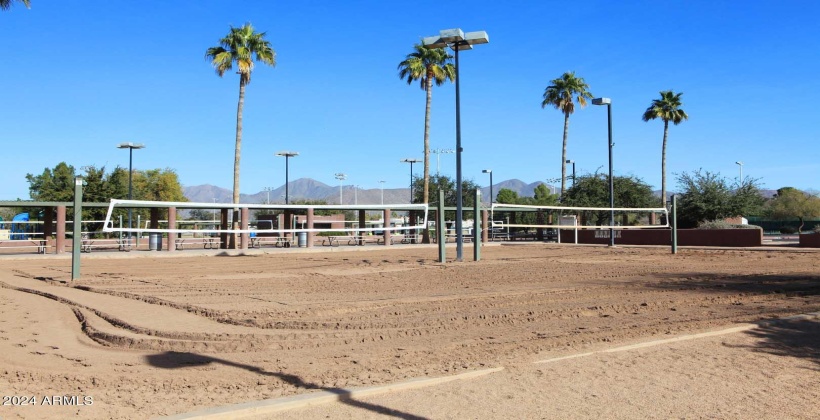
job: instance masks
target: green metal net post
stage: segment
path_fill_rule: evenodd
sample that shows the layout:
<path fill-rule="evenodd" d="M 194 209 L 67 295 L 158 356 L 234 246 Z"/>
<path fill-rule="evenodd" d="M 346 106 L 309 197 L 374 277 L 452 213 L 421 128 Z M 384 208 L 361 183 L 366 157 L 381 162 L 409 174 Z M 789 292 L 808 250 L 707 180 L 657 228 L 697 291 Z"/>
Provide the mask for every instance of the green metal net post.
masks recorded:
<path fill-rule="evenodd" d="M 481 247 L 481 234 L 482 228 L 480 212 L 481 197 L 481 193 L 479 189 L 476 189 L 475 192 L 474 208 L 474 212 L 473 237 L 474 261 L 480 261 Z"/>
<path fill-rule="evenodd" d="M 76 280 L 80 278 L 80 256 L 82 244 L 82 226 L 81 228 L 82 210 L 83 178 L 80 175 L 75 178 L 75 186 L 73 211 L 74 215 L 73 224 L 72 261 L 71 281 Z"/>
<path fill-rule="evenodd" d="M 444 211 L 444 190 L 439 190 L 439 197 L 437 205 L 437 214 L 436 233 L 439 255 L 439 262 L 444 263 L 446 262 L 446 251 L 445 247 L 446 243 L 446 231 Z"/>

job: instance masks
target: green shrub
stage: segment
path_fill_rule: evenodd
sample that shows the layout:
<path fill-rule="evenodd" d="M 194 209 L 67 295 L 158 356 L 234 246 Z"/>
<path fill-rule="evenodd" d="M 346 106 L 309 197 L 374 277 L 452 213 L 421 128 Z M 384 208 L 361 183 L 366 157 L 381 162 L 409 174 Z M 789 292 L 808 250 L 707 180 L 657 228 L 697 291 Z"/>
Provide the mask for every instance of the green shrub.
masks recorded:
<path fill-rule="evenodd" d="M 779 230 L 781 234 L 793 234 L 797 233 L 797 229 L 795 227 L 789 226 L 781 226 Z"/>
<path fill-rule="evenodd" d="M 317 231 L 316 236 L 326 237 L 324 236 L 343 236 L 352 235 L 352 233 L 343 231 L 326 231 L 322 232 L 318 232 Z"/>
<path fill-rule="evenodd" d="M 712 221 L 701 222 L 698 226 L 698 229 L 762 229 L 761 227 L 756 225 L 742 224 L 735 224 L 729 223 L 723 220 L 716 220 Z"/>

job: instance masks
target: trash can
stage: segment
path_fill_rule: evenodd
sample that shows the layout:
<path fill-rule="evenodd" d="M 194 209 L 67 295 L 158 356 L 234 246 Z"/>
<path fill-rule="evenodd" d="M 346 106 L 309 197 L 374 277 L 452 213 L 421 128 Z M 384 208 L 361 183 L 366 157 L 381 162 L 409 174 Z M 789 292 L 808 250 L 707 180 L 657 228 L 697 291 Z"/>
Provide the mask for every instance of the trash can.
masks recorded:
<path fill-rule="evenodd" d="M 154 251 L 162 251 L 162 233 L 149 233 L 149 250 Z"/>
<path fill-rule="evenodd" d="M 298 232 L 298 247 L 306 247 L 307 245 L 307 232 Z"/>

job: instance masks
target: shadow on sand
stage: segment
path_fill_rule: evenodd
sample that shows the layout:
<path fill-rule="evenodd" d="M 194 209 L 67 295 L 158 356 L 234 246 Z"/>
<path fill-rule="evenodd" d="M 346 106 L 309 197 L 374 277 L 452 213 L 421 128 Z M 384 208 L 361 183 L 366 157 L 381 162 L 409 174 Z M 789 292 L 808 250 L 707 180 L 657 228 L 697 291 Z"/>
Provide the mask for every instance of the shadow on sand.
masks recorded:
<path fill-rule="evenodd" d="M 761 274 L 730 276 L 705 273 L 677 273 L 664 275 L 667 281 L 649 287 L 671 290 L 696 291 L 707 293 L 740 293 L 746 296 L 780 294 L 789 297 L 811 297 L 820 295 L 820 276 L 803 274 L 789 275 L 769 275 Z M 760 326 L 745 333 L 761 340 L 749 350 L 776 355 L 803 358 L 820 365 L 820 320 L 814 319 L 779 320 L 749 321 Z"/>
<path fill-rule="evenodd" d="M 803 274 L 775 275 L 760 274 L 744 275 L 728 275 L 698 272 L 676 273 L 656 274 L 657 277 L 665 279 L 662 283 L 649 286 L 655 288 L 673 290 L 698 290 L 706 292 L 712 291 L 721 293 L 725 293 L 730 291 L 757 294 L 769 294 L 778 293 L 790 296 L 807 296 L 820 295 L 820 276 Z"/>
<path fill-rule="evenodd" d="M 780 356 L 784 356 L 807 359 L 817 365 L 816 370 L 820 371 L 820 320 L 814 319 L 797 319 L 793 320 L 782 320 L 765 323 L 754 329 L 745 333 L 760 340 L 756 345 L 749 347 L 750 350 Z"/>
<path fill-rule="evenodd" d="M 202 366 L 214 363 L 243 369 L 261 375 L 275 377 L 298 388 L 322 390 L 333 393 L 338 395 L 338 401 L 348 405 L 367 410 L 380 414 L 408 420 L 422 420 L 426 418 L 375 404 L 359 401 L 352 398 L 350 390 L 339 388 L 329 388 L 305 381 L 298 376 L 281 372 L 270 372 L 258 367 L 235 362 L 210 356 L 193 353 L 169 351 L 162 353 L 146 356 L 148 363 L 152 366 L 167 369 L 173 369 L 194 366 Z"/>

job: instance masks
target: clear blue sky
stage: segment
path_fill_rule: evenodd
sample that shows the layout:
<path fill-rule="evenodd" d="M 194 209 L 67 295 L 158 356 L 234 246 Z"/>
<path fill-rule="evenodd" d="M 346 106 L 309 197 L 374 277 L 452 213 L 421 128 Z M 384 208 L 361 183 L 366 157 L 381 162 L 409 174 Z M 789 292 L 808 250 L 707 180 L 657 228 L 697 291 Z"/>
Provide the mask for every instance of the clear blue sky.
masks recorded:
<path fill-rule="evenodd" d="M 145 143 L 148 148 L 134 152 L 136 169 L 173 168 L 185 186 L 209 184 L 231 189 L 238 76 L 217 77 L 203 54 L 234 26 L 248 22 L 265 32 L 277 52 L 277 67 L 257 66 L 246 94 L 240 190 L 249 194 L 284 184 L 284 159 L 273 156 L 280 149 L 296 150 L 302 154 L 291 161 L 291 180 L 306 176 L 335 186 L 334 172 L 348 173 L 348 183 L 365 187 L 406 188 L 410 169 L 399 159 L 422 156 L 424 92 L 398 79 L 396 67 L 421 37 L 435 35 L 442 29 L 486 30 L 491 41 L 461 55 L 461 76 L 464 177 L 486 186 L 489 180 L 480 170 L 492 167 L 496 181 L 517 178 L 529 183 L 559 177 L 563 118 L 559 111 L 539 106 L 546 86 L 565 71 L 573 70 L 587 81 L 594 95 L 612 97 L 616 175 L 634 175 L 660 189 L 662 121 L 642 122 L 641 115 L 660 90 L 680 90 L 689 121 L 670 128 L 668 155 L 668 189 L 675 190 L 675 173 L 703 168 L 735 179 L 742 160 L 744 176 L 760 178 L 764 188 L 820 188 L 820 106 L 819 1 L 508 1 L 472 1 L 446 9 L 444 2 L 346 1 L 83 1 L 33 0 L 30 11 L 18 4 L 0 15 L 0 35 L 6 47 L 0 71 L 4 107 L 0 115 L 0 199 L 29 198 L 25 173 L 38 174 L 62 161 L 76 166 L 128 166 L 128 153 L 115 145 L 128 141 Z M 607 170 L 606 108 L 589 106 L 571 116 L 568 151 L 580 174 Z M 431 147 L 455 147 L 454 84 L 433 89 Z M 455 159 L 453 154 L 441 156 L 442 174 L 454 176 Z"/>

